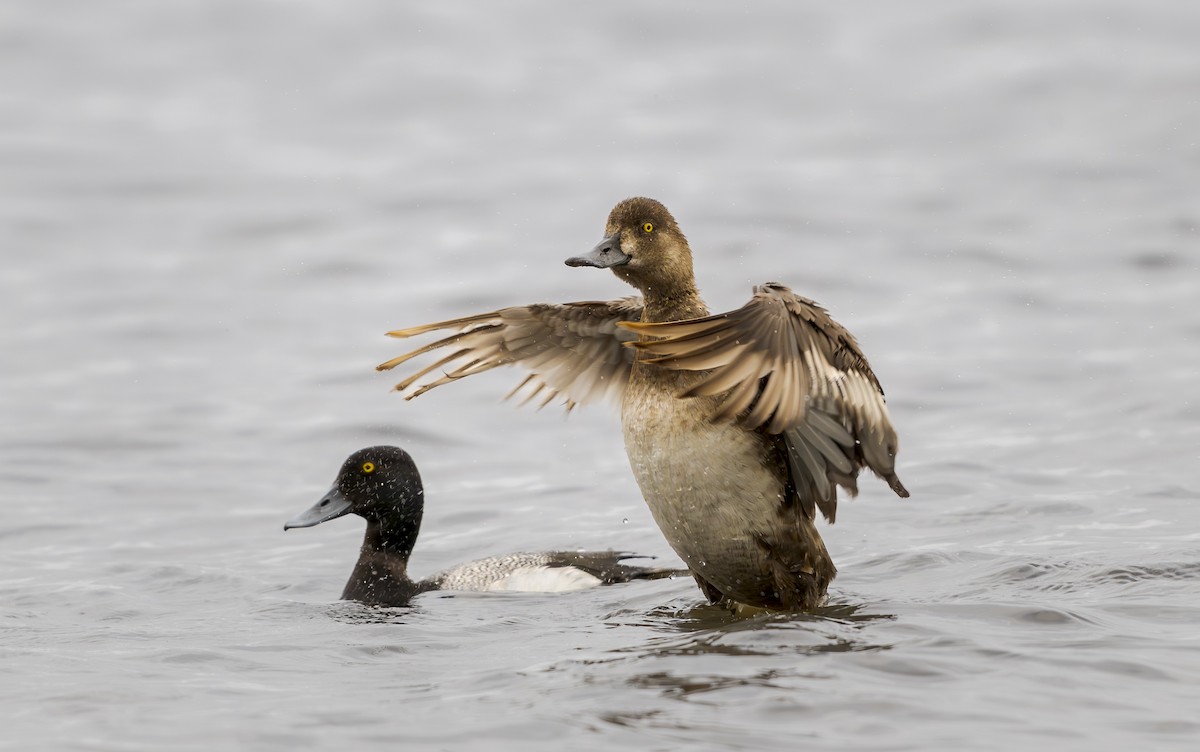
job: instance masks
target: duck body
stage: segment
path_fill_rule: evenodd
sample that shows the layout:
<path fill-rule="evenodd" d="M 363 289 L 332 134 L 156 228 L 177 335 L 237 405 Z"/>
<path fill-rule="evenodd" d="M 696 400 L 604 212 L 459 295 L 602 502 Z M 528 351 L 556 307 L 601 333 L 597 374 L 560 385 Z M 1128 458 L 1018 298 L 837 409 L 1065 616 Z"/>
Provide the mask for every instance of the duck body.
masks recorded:
<path fill-rule="evenodd" d="M 731 606 L 800 611 L 820 605 L 836 570 L 815 524 L 818 514 L 834 522 L 838 487 L 855 496 L 860 469 L 869 468 L 903 498 L 909 495 L 894 472 L 898 441 L 878 381 L 852 335 L 817 304 L 774 282 L 759 285 L 746 306 L 711 316 L 696 288 L 690 246 L 667 208 L 650 198 L 631 198 L 616 204 L 608 218 L 603 239 L 587 254 L 566 260 L 567 266 L 607 268 L 642 294 L 619 301 L 524 306 L 388 333 L 400 338 L 444 328 L 459 332 L 381 365 L 383 371 L 436 348 L 453 348 L 451 353 L 396 385 L 411 398 L 439 385 L 501 365 L 522 364 L 532 372 L 513 394 L 564 396 L 568 408 L 593 397 L 619 395 L 624 439 L 631 468 L 654 519 L 710 601 Z M 423 377 L 456 361 L 463 364 L 424 384 L 413 387 Z"/>
<path fill-rule="evenodd" d="M 779 582 L 768 552 L 778 548 L 777 530 L 789 524 L 785 514 L 788 489 L 786 465 L 779 460 L 777 444 L 761 433 L 743 430 L 734 423 L 711 421 L 714 399 L 681 400 L 676 396 L 697 379 L 687 372 L 669 372 L 636 363 L 622 405 L 622 424 L 625 446 L 633 474 L 654 519 L 670 545 L 687 565 L 702 591 L 714 602 L 729 601 L 773 609 L 794 608 L 799 601 L 814 606 L 834 575 L 831 562 L 818 580 L 815 567 Z M 804 520 L 791 520 L 790 524 L 804 526 Z M 821 539 L 813 528 L 810 538 Z"/>
<path fill-rule="evenodd" d="M 379 446 L 356 451 L 344 463 L 333 486 L 313 507 L 287 521 L 283 529 L 314 526 L 351 513 L 362 517 L 368 521 L 359 556 L 341 598 L 379 606 L 403 606 L 422 593 L 438 590 L 489 592 L 568 592 L 590 587 L 644 579 L 657 579 L 683 574 L 680 570 L 635 566 L 622 563 L 637 555 L 615 551 L 581 552 L 560 551 L 510 554 L 471 561 L 421 580 L 413 580 L 408 573 L 408 563 L 419 532 L 423 509 L 423 487 L 412 457 L 397 447 Z"/>

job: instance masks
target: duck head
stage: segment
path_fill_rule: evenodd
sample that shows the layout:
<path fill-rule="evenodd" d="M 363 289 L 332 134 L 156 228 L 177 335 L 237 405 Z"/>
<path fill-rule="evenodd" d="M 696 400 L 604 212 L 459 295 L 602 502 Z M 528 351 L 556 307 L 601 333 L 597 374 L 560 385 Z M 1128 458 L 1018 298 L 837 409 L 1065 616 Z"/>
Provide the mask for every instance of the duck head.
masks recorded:
<path fill-rule="evenodd" d="M 648 298 L 678 298 L 695 296 L 696 292 L 690 247 L 673 216 L 663 204 L 651 198 L 635 197 L 620 202 L 610 212 L 605 229 L 605 236 L 588 254 L 567 259 L 565 263 L 572 267 L 587 266 L 611 269 L 618 277 L 641 291 Z"/>
<path fill-rule="evenodd" d="M 285 523 L 284 529 L 310 527 L 352 513 L 365 518 L 371 526 L 387 530 L 402 530 L 414 539 L 423 515 L 423 486 L 414 461 L 405 450 L 390 446 L 377 446 L 356 451 L 344 462 L 332 487 L 314 506 Z"/>

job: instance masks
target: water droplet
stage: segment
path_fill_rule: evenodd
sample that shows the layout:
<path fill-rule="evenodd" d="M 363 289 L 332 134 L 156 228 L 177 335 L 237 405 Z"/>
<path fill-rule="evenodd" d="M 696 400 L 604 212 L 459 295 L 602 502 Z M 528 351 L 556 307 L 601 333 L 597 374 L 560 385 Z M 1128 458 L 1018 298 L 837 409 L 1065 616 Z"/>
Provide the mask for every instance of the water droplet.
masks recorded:
<path fill-rule="evenodd" d="M 622 520 L 622 524 L 628 524 L 629 521 L 628 518 L 623 518 Z"/>

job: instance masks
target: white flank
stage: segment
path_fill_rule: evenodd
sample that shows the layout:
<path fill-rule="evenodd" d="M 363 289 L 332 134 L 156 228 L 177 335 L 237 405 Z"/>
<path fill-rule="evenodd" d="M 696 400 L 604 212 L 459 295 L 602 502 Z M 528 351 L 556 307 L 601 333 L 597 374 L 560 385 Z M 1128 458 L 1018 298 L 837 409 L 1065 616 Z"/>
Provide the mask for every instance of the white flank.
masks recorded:
<path fill-rule="evenodd" d="M 573 567 L 558 567 L 530 566 L 516 569 L 486 586 L 489 591 L 529 592 L 567 592 L 585 589 L 601 584 L 601 579 Z"/>

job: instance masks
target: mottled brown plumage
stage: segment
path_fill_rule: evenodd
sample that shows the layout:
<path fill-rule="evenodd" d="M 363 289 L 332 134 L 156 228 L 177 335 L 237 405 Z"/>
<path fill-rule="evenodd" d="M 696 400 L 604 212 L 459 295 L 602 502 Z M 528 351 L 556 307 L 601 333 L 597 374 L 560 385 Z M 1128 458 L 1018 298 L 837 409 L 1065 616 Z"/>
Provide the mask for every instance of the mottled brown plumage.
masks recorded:
<path fill-rule="evenodd" d="M 400 338 L 447 328 L 459 332 L 379 366 L 385 370 L 429 351 L 452 347 L 451 353 L 396 385 L 411 398 L 442 384 L 501 365 L 520 364 L 532 373 L 514 390 L 548 395 L 543 404 L 561 394 L 567 407 L 604 395 L 620 400 L 626 447 L 632 468 L 656 522 L 710 600 L 770 609 L 807 609 L 820 604 L 836 571 L 815 524 L 818 511 L 832 523 L 836 515 L 837 487 L 856 495 L 858 471 L 866 467 L 884 479 L 900 497 L 909 495 L 894 472 L 897 443 L 879 382 L 853 336 L 821 307 L 778 283 L 761 284 L 744 307 L 712 317 L 697 292 L 689 244 L 668 209 L 653 199 L 635 198 L 620 202 L 609 215 L 603 240 L 587 255 L 568 259 L 568 265 L 608 268 L 642 293 L 642 299 L 519 307 L 393 332 Z M 420 380 L 442 368 L 436 379 Z"/>

